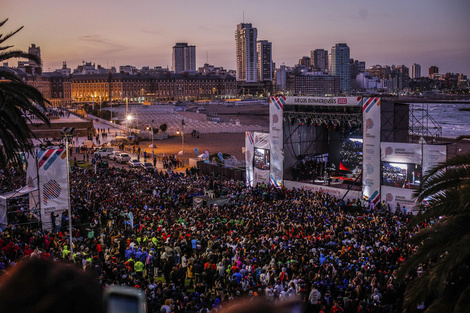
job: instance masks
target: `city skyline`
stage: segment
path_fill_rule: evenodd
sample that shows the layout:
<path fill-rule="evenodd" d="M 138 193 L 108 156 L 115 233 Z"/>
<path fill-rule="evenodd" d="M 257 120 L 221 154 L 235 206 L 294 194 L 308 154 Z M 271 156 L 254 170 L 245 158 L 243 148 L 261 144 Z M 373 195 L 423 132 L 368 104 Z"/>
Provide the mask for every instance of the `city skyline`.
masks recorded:
<path fill-rule="evenodd" d="M 242 1 L 231 3 L 222 3 L 212 0 L 202 0 L 191 2 L 180 1 L 171 3 L 152 1 L 82 1 L 78 3 L 67 3 L 56 0 L 47 0 L 40 2 L 26 0 L 21 2 L 9 1 L 3 5 L 5 14 L 2 18 L 10 18 L 3 28 L 4 35 L 24 25 L 23 30 L 8 41 L 17 49 L 26 50 L 33 43 L 41 48 L 44 71 L 52 71 L 62 67 L 62 62 L 66 61 L 69 67 L 74 68 L 84 61 L 94 62 L 105 67 L 125 65 L 171 67 L 174 42 L 189 42 L 198 49 L 196 66 L 200 68 L 205 62 L 228 69 L 236 69 L 234 32 L 239 22 L 251 23 L 258 31 L 258 40 L 272 41 L 272 57 L 277 67 L 283 64 L 290 66 L 296 64 L 301 57 L 310 55 L 310 51 L 321 48 L 331 51 L 331 47 L 340 42 L 348 43 L 352 58 L 366 62 L 366 67 L 377 64 L 384 65 L 403 64 L 409 67 L 415 63 L 420 64 L 423 72 L 433 65 L 438 66 L 441 73 L 452 72 L 470 74 L 470 44 L 466 32 L 470 27 L 470 2 L 463 0 L 454 0 L 446 2 L 435 0 L 428 1 L 420 0 L 414 1 L 374 2 L 363 0 L 354 1 L 314 2 L 302 0 L 291 3 L 276 1 Z"/>

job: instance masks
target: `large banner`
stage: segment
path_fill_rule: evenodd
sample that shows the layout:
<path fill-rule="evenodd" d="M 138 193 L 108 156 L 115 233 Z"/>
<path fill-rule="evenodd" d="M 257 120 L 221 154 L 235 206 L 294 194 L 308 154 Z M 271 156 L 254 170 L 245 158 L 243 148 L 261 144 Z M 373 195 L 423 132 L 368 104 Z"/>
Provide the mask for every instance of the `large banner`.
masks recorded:
<path fill-rule="evenodd" d="M 332 187 L 327 186 L 317 185 L 307 183 L 285 180 L 285 187 L 288 189 L 293 189 L 293 188 L 306 190 L 310 190 L 314 192 L 324 192 L 340 199 L 344 198 L 345 201 L 350 200 L 355 200 L 360 199 L 362 195 L 360 191 L 351 190 L 348 192 L 349 190 Z"/>
<path fill-rule="evenodd" d="M 246 185 L 249 186 L 253 186 L 253 180 L 254 176 L 253 167 L 254 145 L 254 139 L 253 132 L 251 132 L 247 131 L 246 133 L 245 131 L 245 151 L 246 173 Z"/>
<path fill-rule="evenodd" d="M 265 183 L 263 184 L 269 185 L 270 172 L 269 170 L 265 170 L 259 169 L 255 167 L 254 170 L 254 177 L 253 181 L 255 186 L 259 183 L 261 184 Z"/>
<path fill-rule="evenodd" d="M 422 164 L 422 148 L 421 144 L 403 143 L 395 143 L 385 142 L 381 144 L 381 160 L 385 162 L 401 163 Z"/>
<path fill-rule="evenodd" d="M 439 163 L 445 162 L 447 157 L 446 153 L 447 149 L 445 145 L 424 145 L 423 150 L 424 148 L 423 159 L 423 174 L 425 175 L 426 172 L 433 167 Z"/>
<path fill-rule="evenodd" d="M 380 141 L 381 119 L 380 108 L 381 98 L 363 98 L 363 167 L 363 195 L 365 199 L 372 201 L 376 204 L 380 199 Z"/>
<path fill-rule="evenodd" d="M 286 97 L 276 97 L 272 96 L 274 97 L 270 97 L 270 108 L 269 112 L 270 118 L 270 154 L 271 166 L 269 178 L 271 184 L 277 187 L 281 187 L 283 184 L 283 164 L 284 160 L 283 143 L 283 109 L 286 102 Z"/>
<path fill-rule="evenodd" d="M 361 101 L 362 97 L 306 97 L 288 96 L 284 97 L 285 103 L 293 105 L 304 105 L 325 106 L 361 106 L 362 102 Z M 270 97 L 273 98 L 281 98 L 279 97 Z"/>
<path fill-rule="evenodd" d="M 382 186 L 381 190 L 384 199 L 390 206 L 392 212 L 395 212 L 398 203 L 401 209 L 406 208 L 408 212 L 416 212 L 416 204 L 413 195 L 415 189 L 403 188 L 399 188 L 387 186 Z"/>
<path fill-rule="evenodd" d="M 59 214 L 58 218 L 60 221 L 60 215 L 62 212 L 68 209 L 68 204 L 69 190 L 67 182 L 67 170 L 66 149 L 48 149 L 46 150 L 39 150 L 38 155 L 38 162 L 37 164 L 39 176 L 39 200 L 41 203 L 41 216 L 42 224 L 44 229 L 51 229 L 53 226 L 51 222 L 51 212 L 55 215 Z"/>

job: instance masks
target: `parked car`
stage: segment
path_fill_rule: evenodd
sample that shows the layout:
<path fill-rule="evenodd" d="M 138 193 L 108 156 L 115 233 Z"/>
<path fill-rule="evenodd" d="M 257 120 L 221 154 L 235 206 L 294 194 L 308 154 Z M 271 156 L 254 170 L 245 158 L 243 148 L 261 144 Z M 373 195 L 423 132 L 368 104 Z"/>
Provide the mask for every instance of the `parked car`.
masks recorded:
<path fill-rule="evenodd" d="M 117 148 L 109 147 L 103 147 L 105 148 L 100 148 L 96 151 L 94 153 L 95 156 L 99 156 L 98 155 L 102 158 L 105 158 L 114 151 L 117 151 Z"/>
<path fill-rule="evenodd" d="M 139 160 L 137 159 L 132 159 L 127 162 L 129 166 L 133 168 L 137 168 L 141 167 L 141 164 Z"/>
<path fill-rule="evenodd" d="M 131 160 L 131 158 L 129 154 L 127 153 L 121 153 L 115 157 L 115 161 L 119 163 L 125 163 Z"/>
<path fill-rule="evenodd" d="M 121 151 L 113 151 L 112 153 L 108 154 L 108 159 L 116 161 L 116 157 L 123 152 Z"/>
<path fill-rule="evenodd" d="M 144 171 L 149 172 L 153 172 L 155 169 L 152 163 L 150 162 L 143 162 L 141 165 L 141 167 Z"/>

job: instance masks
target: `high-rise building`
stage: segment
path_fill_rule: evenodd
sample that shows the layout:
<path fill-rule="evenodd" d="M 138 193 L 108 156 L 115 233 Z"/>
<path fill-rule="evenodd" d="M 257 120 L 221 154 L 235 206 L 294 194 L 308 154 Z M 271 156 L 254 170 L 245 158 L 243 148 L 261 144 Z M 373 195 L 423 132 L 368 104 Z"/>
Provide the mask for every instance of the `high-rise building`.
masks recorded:
<path fill-rule="evenodd" d="M 186 43 L 177 43 L 173 48 L 172 61 L 172 71 L 175 73 L 179 73 L 187 71 L 194 72 L 196 71 L 196 46 L 190 46 Z"/>
<path fill-rule="evenodd" d="M 241 23 L 237 25 L 237 29 L 235 33 L 237 66 L 236 69 L 236 77 L 238 81 L 253 82 L 257 82 L 257 72 L 258 68 L 257 63 L 258 60 L 256 48 L 257 48 L 257 29 L 252 27 L 252 23 Z"/>
<path fill-rule="evenodd" d="M 316 49 L 312 51 L 311 52 L 311 59 L 313 63 L 314 68 L 319 71 L 326 72 L 327 72 L 328 68 L 328 51 L 323 49 Z"/>
<path fill-rule="evenodd" d="M 418 64 L 414 63 L 411 67 L 411 78 L 413 79 L 420 78 L 421 76 L 421 66 Z"/>
<path fill-rule="evenodd" d="M 439 72 L 439 68 L 436 66 L 430 66 L 429 69 L 429 77 L 432 77 L 434 73 L 435 74 L 438 74 Z"/>
<path fill-rule="evenodd" d="M 258 77 L 259 81 L 272 81 L 273 77 L 272 58 L 272 43 L 266 40 L 261 40 L 257 42 L 258 70 Z"/>
<path fill-rule="evenodd" d="M 303 67 L 310 68 L 311 64 L 312 64 L 311 59 L 311 58 L 307 56 L 303 56 L 300 60 L 299 58 L 298 65 Z"/>
<path fill-rule="evenodd" d="M 332 47 L 331 52 L 331 75 L 335 76 L 339 76 L 340 80 L 340 88 L 342 92 L 349 92 L 351 87 L 350 70 L 350 50 L 346 43 L 339 43 Z"/>

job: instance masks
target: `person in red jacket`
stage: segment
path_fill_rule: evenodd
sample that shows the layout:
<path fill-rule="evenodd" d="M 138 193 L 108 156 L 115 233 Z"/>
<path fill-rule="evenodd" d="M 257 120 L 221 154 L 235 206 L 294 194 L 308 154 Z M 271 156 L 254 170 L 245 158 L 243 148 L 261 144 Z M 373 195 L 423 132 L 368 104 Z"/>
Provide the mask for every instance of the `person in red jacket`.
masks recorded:
<path fill-rule="evenodd" d="M 344 310 L 340 307 L 338 302 L 335 301 L 334 304 L 335 305 L 331 308 L 330 313 L 344 313 Z"/>

